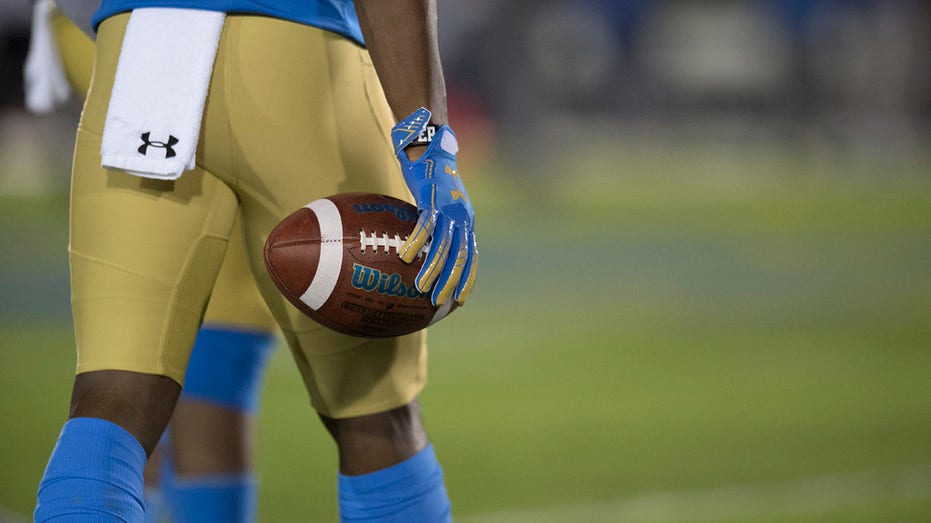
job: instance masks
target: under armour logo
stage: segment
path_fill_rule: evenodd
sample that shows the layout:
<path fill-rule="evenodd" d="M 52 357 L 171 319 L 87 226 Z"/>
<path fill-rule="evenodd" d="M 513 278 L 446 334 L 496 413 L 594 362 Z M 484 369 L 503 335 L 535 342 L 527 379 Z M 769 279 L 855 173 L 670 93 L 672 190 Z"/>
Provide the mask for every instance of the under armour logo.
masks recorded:
<path fill-rule="evenodd" d="M 165 148 L 165 159 L 176 156 L 176 151 L 171 147 L 178 143 L 179 139 L 170 134 L 167 142 L 154 141 L 150 140 L 150 132 L 144 132 L 140 137 L 143 143 L 138 149 L 138 152 L 143 155 L 146 155 L 149 147 L 161 148 Z"/>

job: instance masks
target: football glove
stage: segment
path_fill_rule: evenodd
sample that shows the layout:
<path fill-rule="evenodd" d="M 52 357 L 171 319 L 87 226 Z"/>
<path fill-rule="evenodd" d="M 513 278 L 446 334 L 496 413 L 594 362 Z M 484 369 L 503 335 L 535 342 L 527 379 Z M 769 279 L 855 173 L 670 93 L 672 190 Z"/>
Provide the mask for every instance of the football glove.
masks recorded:
<path fill-rule="evenodd" d="M 439 126 L 422 156 L 414 162 L 409 159 L 403 150 L 426 131 L 431 114 L 429 110 L 420 108 L 395 126 L 391 133 L 395 153 L 401 165 L 404 178 L 415 199 L 419 212 L 418 222 L 398 253 L 404 262 L 411 263 L 421 252 L 429 239 L 429 245 L 424 264 L 415 281 L 416 288 L 423 293 L 432 289 L 431 300 L 434 305 L 443 305 L 452 295 L 458 304 L 464 304 L 474 285 L 478 254 L 474 230 L 474 212 L 467 193 L 456 167 L 457 139 L 447 124 Z"/>

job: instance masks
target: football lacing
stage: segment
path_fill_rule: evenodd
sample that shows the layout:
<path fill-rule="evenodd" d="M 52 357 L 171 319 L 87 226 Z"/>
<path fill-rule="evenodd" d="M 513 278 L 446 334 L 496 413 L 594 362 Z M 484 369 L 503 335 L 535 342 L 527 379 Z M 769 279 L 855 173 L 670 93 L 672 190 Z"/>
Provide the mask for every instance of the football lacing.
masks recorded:
<path fill-rule="evenodd" d="M 397 234 L 390 238 L 386 231 L 380 235 L 374 231 L 368 236 L 364 230 L 360 230 L 360 250 L 363 254 L 369 248 L 373 248 L 377 252 L 381 246 L 385 254 L 389 254 L 392 247 L 397 253 L 406 241 L 407 237 L 401 237 Z M 426 253 L 429 246 L 429 241 L 421 250 L 418 254 L 419 257 Z"/>

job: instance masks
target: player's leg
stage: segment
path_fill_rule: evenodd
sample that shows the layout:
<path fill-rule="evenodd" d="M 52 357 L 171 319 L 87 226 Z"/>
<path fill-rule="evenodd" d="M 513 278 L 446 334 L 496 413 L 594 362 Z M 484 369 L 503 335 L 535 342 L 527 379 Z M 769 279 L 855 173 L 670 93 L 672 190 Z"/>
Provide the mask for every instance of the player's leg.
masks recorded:
<path fill-rule="evenodd" d="M 228 29 L 244 39 L 234 53 L 226 53 L 222 66 L 237 83 L 228 85 L 232 120 L 238 136 L 237 166 L 250 166 L 253 172 L 240 172 L 239 190 L 252 266 L 261 268 L 263 240 L 280 219 L 314 199 L 341 192 L 362 191 L 384 193 L 409 200 L 388 136 L 392 119 L 367 53 L 352 43 L 331 33 L 271 19 L 238 16 L 228 21 Z M 313 405 L 336 440 L 340 463 L 340 509 L 344 519 L 358 521 L 446 521 L 449 517 L 449 505 L 439 464 L 426 436 L 415 400 L 426 380 L 426 345 L 424 332 L 393 339 L 363 339 L 342 335 L 311 321 L 287 303 L 262 270 L 256 274 L 260 287 L 283 331 L 309 391 Z M 287 70 L 295 82 L 266 82 L 280 70 Z M 256 125 L 264 121 L 274 122 L 281 135 L 269 136 L 269 126 Z M 302 49 L 301 56 L 289 61 L 293 47 Z M 269 61 L 268 56 L 284 57 L 279 61 Z"/>
<path fill-rule="evenodd" d="M 169 482 L 162 482 L 169 497 L 173 523 L 218 521 L 225 523 L 255 521 L 257 483 L 253 463 L 254 422 L 264 370 L 275 341 L 272 319 L 256 288 L 246 256 L 241 226 L 237 220 L 188 366 L 185 386 L 171 421 L 171 451 L 173 471 Z"/>
<path fill-rule="evenodd" d="M 339 448 L 340 470 L 338 481 L 340 515 L 344 521 L 395 522 L 420 521 L 441 522 L 450 520 L 450 505 L 443 478 L 443 472 L 423 427 L 418 403 L 414 401 L 395 409 L 366 416 L 338 419 L 320 416 Z"/>
<path fill-rule="evenodd" d="M 128 14 L 107 19 L 99 29 L 93 86 L 86 100 L 78 135 L 72 181 L 70 261 L 72 273 L 72 296 L 78 363 L 70 413 L 39 488 L 35 520 L 101 521 L 117 518 L 137 522 L 143 519 L 142 468 L 166 426 L 179 393 L 191 347 L 225 249 L 237 204 L 234 194 L 221 181 L 198 168 L 174 182 L 149 181 L 100 167 L 100 137 Z"/>
<path fill-rule="evenodd" d="M 93 40 L 59 10 L 55 8 L 52 13 L 52 27 L 62 64 L 70 85 L 75 96 L 83 100 L 86 95 L 90 85 L 94 59 L 95 48 Z M 162 479 L 161 468 L 171 457 L 161 450 L 166 443 L 164 436 L 147 462 L 144 472 L 144 500 L 147 523 L 156 523 L 162 521 L 167 514 L 167 508 L 160 483 Z"/>
<path fill-rule="evenodd" d="M 272 331 L 274 323 L 255 287 L 245 256 L 241 230 L 237 220 L 231 241 L 189 363 L 185 386 L 173 417 L 172 431 L 181 441 L 172 448 L 182 456 L 181 471 L 176 484 L 168 433 L 164 435 L 144 471 L 145 486 L 144 493 L 147 521 L 162 521 L 168 512 L 164 493 L 172 492 L 173 521 L 207 521 L 198 514 L 211 513 L 217 521 L 254 521 L 255 482 L 252 467 L 253 416 L 262 372 L 273 344 Z M 93 68 L 94 42 L 56 8 L 52 22 L 62 61 L 73 90 L 82 99 L 87 93 Z"/>

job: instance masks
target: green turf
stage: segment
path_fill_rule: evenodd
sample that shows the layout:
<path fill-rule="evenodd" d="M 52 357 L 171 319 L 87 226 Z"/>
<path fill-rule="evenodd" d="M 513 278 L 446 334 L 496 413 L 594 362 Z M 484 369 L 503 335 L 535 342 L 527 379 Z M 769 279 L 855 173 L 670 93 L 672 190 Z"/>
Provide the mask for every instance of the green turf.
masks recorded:
<path fill-rule="evenodd" d="M 478 207 L 482 269 L 472 301 L 431 332 L 431 379 L 423 400 L 427 425 L 443 463 L 456 514 L 466 521 L 582 521 L 617 521 L 634 501 L 664 493 L 709 492 L 732 486 L 756 486 L 764 492 L 747 517 L 727 518 L 727 500 L 700 519 L 708 499 L 676 498 L 695 521 L 803 522 L 928 521 L 931 517 L 931 489 L 924 471 L 914 481 L 829 484 L 821 501 L 779 497 L 781 486 L 813 478 L 929 470 L 931 449 L 931 184 L 910 179 L 894 184 L 836 179 L 799 182 L 717 180 L 703 187 L 670 179 L 648 181 L 602 176 L 578 184 L 556 182 L 532 189 L 523 184 L 476 180 L 472 193 Z M 5 323 L 0 335 L 0 435 L 0 506 L 25 514 L 31 510 L 36 483 L 65 413 L 73 357 L 67 325 L 60 319 L 46 323 Z M 335 452 L 311 411 L 288 354 L 282 350 L 274 357 L 267 379 L 260 422 L 261 521 L 335 521 Z"/>

